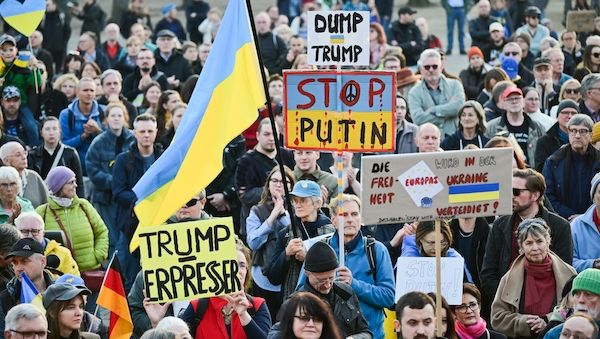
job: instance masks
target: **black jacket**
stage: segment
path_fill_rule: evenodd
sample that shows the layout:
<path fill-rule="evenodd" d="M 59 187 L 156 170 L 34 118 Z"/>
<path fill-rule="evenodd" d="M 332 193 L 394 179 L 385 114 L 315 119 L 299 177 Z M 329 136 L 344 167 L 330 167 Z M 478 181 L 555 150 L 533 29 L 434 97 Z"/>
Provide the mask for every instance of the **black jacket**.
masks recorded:
<path fill-rule="evenodd" d="M 178 52 L 174 50 L 167 61 L 160 55 L 160 51 L 158 48 L 155 52 L 156 68 L 159 71 L 163 72 L 165 77 L 168 78 L 174 75 L 176 79 L 180 80 L 181 84 L 186 81 L 188 77 L 192 75 L 190 66 L 188 61 Z M 165 87 L 163 90 L 169 89 Z M 135 74 L 139 72 L 134 72 Z"/>
<path fill-rule="evenodd" d="M 128 9 L 121 15 L 121 22 L 120 29 L 121 33 L 125 39 L 129 38 L 131 34 L 130 30 L 135 23 L 139 23 L 147 25 L 149 27 L 153 27 L 151 23 L 151 18 L 149 14 L 137 13 L 131 10 L 132 9 Z"/>
<path fill-rule="evenodd" d="M 360 310 L 359 300 L 352 288 L 347 284 L 338 282 L 334 282 L 329 294 L 323 295 L 313 288 L 307 279 L 305 283 L 298 291 L 309 292 L 319 297 L 330 305 L 337 324 L 343 338 L 350 336 L 354 338 L 372 338 L 372 333 L 369 329 L 368 324 Z"/>
<path fill-rule="evenodd" d="M 138 95 L 143 92 L 138 88 L 140 80 L 142 78 L 139 67 L 136 66 L 132 73 L 125 77 L 123 81 L 122 92 L 127 99 L 131 101 L 135 100 Z M 151 80 L 157 81 L 160 85 L 162 90 L 164 91 L 168 89 L 168 83 L 166 77 L 164 73 L 158 70 L 155 65 L 150 72 Z"/>
<path fill-rule="evenodd" d="M 72 147 L 59 143 L 54 153 L 56 155 L 61 146 L 63 148 L 62 155 L 57 164 L 57 166 L 65 166 L 72 170 L 76 174 L 77 192 L 77 197 L 85 197 L 85 193 L 83 181 L 83 176 L 81 164 L 79 156 L 76 150 Z M 46 153 L 43 145 L 40 145 L 33 148 L 28 154 L 28 168 L 36 172 L 45 180 L 47 176 L 48 172 L 43 173 L 42 169 L 44 161 L 44 153 Z M 54 159 L 47 159 L 50 160 L 47 171 L 50 170 L 49 166 L 53 163 Z"/>
<path fill-rule="evenodd" d="M 388 42 L 396 41 L 406 57 L 407 65 L 411 66 L 416 65 L 421 52 L 424 50 L 423 41 L 419 28 L 414 23 L 406 24 L 402 24 L 397 20 L 392 23 L 388 36 Z M 411 42 L 415 42 L 414 46 Z"/>
<path fill-rule="evenodd" d="M 95 1 L 90 4 L 86 3 L 80 13 L 76 17 L 83 21 L 81 28 L 81 33 L 88 31 L 94 32 L 98 38 L 101 36 L 100 34 L 104 28 L 105 23 L 106 19 L 106 14 L 104 11 L 96 1 Z"/>
<path fill-rule="evenodd" d="M 202 0 L 193 0 L 187 2 L 187 6 L 185 8 L 186 24 L 186 28 L 190 35 L 190 41 L 200 45 L 203 41 L 203 36 L 198 30 L 199 25 L 206 19 L 208 11 L 210 10 L 210 5 L 206 2 Z"/>
<path fill-rule="evenodd" d="M 490 16 L 483 17 L 479 16 L 469 21 L 468 25 L 469 27 L 469 33 L 472 39 L 472 46 L 479 47 L 482 51 L 491 41 L 489 29 L 490 24 L 497 22 L 497 19 Z"/>
<path fill-rule="evenodd" d="M 119 98 L 119 99 L 124 106 L 126 107 L 128 115 L 128 121 L 129 121 L 132 126 L 133 122 L 137 116 L 138 115 L 137 108 L 121 94 L 120 93 Z M 105 106 L 109 104 L 108 99 L 104 96 L 101 97 L 101 98 L 97 100 L 100 105 L 105 105 Z"/>
<path fill-rule="evenodd" d="M 461 130 L 455 130 L 457 131 L 453 134 L 445 137 L 444 141 L 442 142 L 440 146 L 443 150 L 447 151 L 454 150 L 460 150 L 464 149 L 467 145 L 472 144 L 476 146 L 481 149 L 483 149 L 489 140 L 485 135 L 476 135 L 474 139 L 468 140 L 464 139 Z"/>
<path fill-rule="evenodd" d="M 482 269 L 480 273 L 480 278 L 482 286 L 482 293 L 493 300 L 501 278 L 509 270 L 511 263 L 511 248 L 513 224 L 514 217 L 519 217 L 515 214 L 498 217 L 494 223 L 488 238 L 486 246 Z M 552 242 L 549 248 L 570 266 L 572 264 L 573 256 L 573 244 L 569 222 L 558 215 L 550 212 L 545 207 L 541 207 L 536 217 L 544 219 L 550 228 Z"/>
<path fill-rule="evenodd" d="M 473 242 L 471 245 L 470 261 L 465 263 L 471 274 L 475 285 L 481 290 L 481 285 L 480 274 L 483 264 L 483 259 L 485 254 L 485 250 L 488 237 L 491 228 L 485 218 L 476 218 L 476 222 L 474 230 L 471 236 L 473 238 Z M 464 257 L 459 246 L 458 240 L 460 236 L 460 228 L 458 219 L 454 219 L 450 222 L 450 226 L 453 237 L 453 242 L 451 247 L 455 249 Z"/>
<path fill-rule="evenodd" d="M 71 35 L 71 28 L 66 19 L 66 15 L 58 10 L 51 12 L 46 12 L 44 17 L 38 29 L 43 33 L 43 38 L 42 47 L 49 51 L 66 51 L 68 41 Z M 57 73 L 62 70 L 56 70 Z"/>
<path fill-rule="evenodd" d="M 460 72 L 459 77 L 463 84 L 464 90 L 466 96 L 466 100 L 475 100 L 484 88 L 484 79 L 487 73 L 484 66 L 478 71 L 475 70 L 469 66 L 469 67 L 465 69 Z"/>
<path fill-rule="evenodd" d="M 260 48 L 260 52 L 265 66 L 268 70 L 270 74 L 282 74 L 282 65 L 287 53 L 287 48 L 286 44 L 282 39 L 271 32 L 268 32 L 264 34 L 258 34 L 258 43 Z"/>
<path fill-rule="evenodd" d="M 542 173 L 544 166 L 545 161 L 564 144 L 559 138 L 558 133 L 560 128 L 557 122 L 547 131 L 545 135 L 538 139 L 534 159 L 535 157 L 535 168 L 538 172 Z"/>

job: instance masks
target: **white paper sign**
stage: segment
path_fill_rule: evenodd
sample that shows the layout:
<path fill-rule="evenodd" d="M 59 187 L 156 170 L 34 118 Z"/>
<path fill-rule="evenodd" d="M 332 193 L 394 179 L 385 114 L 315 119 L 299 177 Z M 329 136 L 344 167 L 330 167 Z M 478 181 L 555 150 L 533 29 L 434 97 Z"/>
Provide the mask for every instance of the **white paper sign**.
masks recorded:
<path fill-rule="evenodd" d="M 308 51 L 308 64 L 321 66 L 334 65 L 342 66 L 343 65 L 368 66 L 370 54 L 369 49 L 370 15 L 368 11 L 309 11 L 307 27 L 308 31 L 307 39 Z"/>
<path fill-rule="evenodd" d="M 415 165 L 398 177 L 398 181 L 400 182 L 411 198 L 416 206 L 417 207 L 430 207 L 432 199 L 437 193 L 441 192 L 444 188 L 439 179 L 431 169 L 427 165 L 424 161 L 420 161 Z M 411 180 L 417 180 L 422 178 L 427 178 L 429 182 L 425 182 L 421 185 L 410 185 Z"/>
<path fill-rule="evenodd" d="M 334 234 L 333 232 L 331 233 L 325 234 L 308 239 L 303 241 L 304 246 L 306 250 L 307 251 L 317 242 L 322 240 L 328 237 L 330 237 Z"/>
<path fill-rule="evenodd" d="M 436 288 L 436 270 L 435 257 L 399 257 L 397 263 L 396 287 L 395 296 L 396 302 L 403 295 L 412 291 L 420 291 L 426 293 L 435 292 Z M 460 305 L 462 300 L 464 265 L 464 258 L 459 257 L 453 258 L 443 257 L 441 260 L 441 288 L 442 294 L 450 305 Z"/>

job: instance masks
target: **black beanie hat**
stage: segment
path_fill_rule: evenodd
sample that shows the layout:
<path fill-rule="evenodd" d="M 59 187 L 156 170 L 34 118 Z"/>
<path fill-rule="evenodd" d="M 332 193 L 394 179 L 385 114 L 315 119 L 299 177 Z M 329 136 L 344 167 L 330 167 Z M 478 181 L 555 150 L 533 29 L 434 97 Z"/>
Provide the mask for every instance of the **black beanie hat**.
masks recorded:
<path fill-rule="evenodd" d="M 319 273 L 331 271 L 337 269 L 339 264 L 337 257 L 334 251 L 331 246 L 324 242 L 318 241 L 309 249 L 306 255 L 305 260 L 305 270 L 311 272 L 315 273 Z"/>
<path fill-rule="evenodd" d="M 571 108 L 577 111 L 578 113 L 580 110 L 579 105 L 574 101 L 570 99 L 564 99 L 559 103 L 557 111 L 557 113 L 563 112 L 561 111 L 566 108 Z"/>

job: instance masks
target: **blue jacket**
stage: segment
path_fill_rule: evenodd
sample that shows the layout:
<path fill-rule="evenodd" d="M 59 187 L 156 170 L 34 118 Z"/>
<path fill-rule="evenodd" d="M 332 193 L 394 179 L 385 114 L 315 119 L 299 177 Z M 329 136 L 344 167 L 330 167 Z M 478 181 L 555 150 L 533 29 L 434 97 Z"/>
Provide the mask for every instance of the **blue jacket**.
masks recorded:
<path fill-rule="evenodd" d="M 102 120 L 99 109 L 98 103 L 94 100 L 91 112 L 87 117 L 79 110 L 79 99 L 75 99 L 68 107 L 61 111 L 59 118 L 62 134 L 62 141 L 63 143 L 76 149 L 79 155 L 84 176 L 87 176 L 86 163 L 85 161 L 87 152 L 92 141 L 97 135 L 91 135 L 82 140 L 81 135 L 84 131 L 84 126 L 89 119 L 95 120 L 99 127 L 102 128 Z"/>
<path fill-rule="evenodd" d="M 564 323 L 553 328 L 549 331 L 546 334 L 543 338 L 546 339 L 558 339 L 560 338 L 560 334 L 562 331 L 564 324 Z M 600 320 L 597 320 L 596 322 L 600 327 Z"/>
<path fill-rule="evenodd" d="M 369 325 L 369 329 L 373 332 L 373 338 L 384 338 L 383 326 L 384 318 L 383 309 L 394 304 L 395 284 L 393 269 L 387 249 L 381 242 L 375 240 L 374 249 L 375 251 L 376 277 L 369 273 L 370 269 L 367 257 L 365 239 L 359 232 L 356 246 L 350 252 L 346 251 L 345 258 L 345 265 L 352 273 L 353 278 L 350 285 L 359 299 L 360 308 Z M 339 258 L 339 234 L 335 232 L 328 241 Z M 298 287 L 303 286 L 306 279 L 303 268 L 299 276 Z"/>
<path fill-rule="evenodd" d="M 546 181 L 546 196 L 549 200 L 552 206 L 560 216 L 567 219 L 572 215 L 579 214 L 583 214 L 592 203 L 589 193 L 591 188 L 591 180 L 594 175 L 600 171 L 600 152 L 589 144 L 586 154 L 582 156 L 576 154 L 572 150 L 570 144 L 565 144 L 551 156 L 546 161 L 543 170 L 543 175 Z"/>
<path fill-rule="evenodd" d="M 596 205 L 591 205 L 586 212 L 573 220 L 571 224 L 571 232 L 573 240 L 574 255 L 573 258 L 573 265 L 578 273 L 593 266 L 595 259 L 600 258 L 600 237 L 600 233 L 593 220 L 593 216 L 595 212 Z"/>
<path fill-rule="evenodd" d="M 112 169 L 118 154 L 128 151 L 134 139 L 132 132 L 128 128 L 124 128 L 120 137 L 118 137 L 109 129 L 98 135 L 92 142 L 89 148 L 86 156 L 86 160 L 88 175 L 94 185 L 93 198 L 94 202 L 105 204 L 110 204 L 112 200 L 112 180 L 113 178 Z M 120 150 L 116 150 L 116 145 L 118 138 L 124 139 Z"/>
<path fill-rule="evenodd" d="M 408 235 L 403 238 L 402 248 L 402 252 L 401 256 L 406 257 L 422 257 L 419 249 L 416 243 L 416 239 L 415 235 Z M 469 271 L 466 264 L 464 266 L 464 271 L 467 283 L 473 283 L 472 276 Z M 457 251 L 450 247 L 447 253 L 447 257 L 463 257 Z"/>

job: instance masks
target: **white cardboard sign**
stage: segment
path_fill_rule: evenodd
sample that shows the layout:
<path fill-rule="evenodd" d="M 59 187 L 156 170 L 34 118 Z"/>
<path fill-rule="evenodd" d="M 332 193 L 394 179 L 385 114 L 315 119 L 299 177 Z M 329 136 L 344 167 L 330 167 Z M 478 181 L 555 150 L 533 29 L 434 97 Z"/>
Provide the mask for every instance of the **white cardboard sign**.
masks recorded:
<path fill-rule="evenodd" d="M 397 263 L 396 285 L 395 298 L 396 302 L 403 295 L 412 291 L 418 291 L 426 293 L 435 292 L 436 288 L 436 268 L 435 257 L 399 257 Z M 464 258 L 458 257 L 443 257 L 441 260 L 441 288 L 442 294 L 450 305 L 460 305 L 462 300 L 464 265 Z"/>
<path fill-rule="evenodd" d="M 370 15 L 368 11 L 309 11 L 307 24 L 308 32 L 307 38 L 308 52 L 308 65 L 324 66 L 337 65 L 368 66 L 370 54 L 369 49 Z"/>

